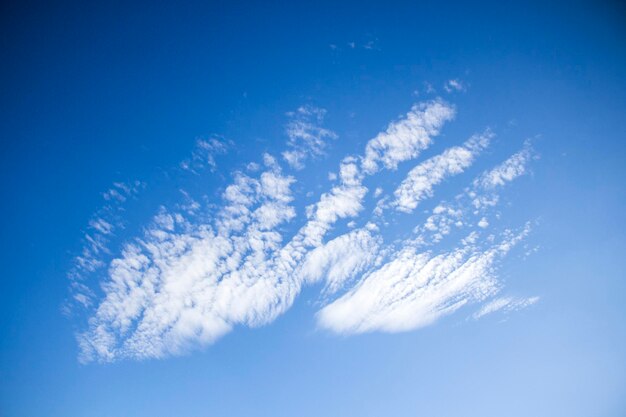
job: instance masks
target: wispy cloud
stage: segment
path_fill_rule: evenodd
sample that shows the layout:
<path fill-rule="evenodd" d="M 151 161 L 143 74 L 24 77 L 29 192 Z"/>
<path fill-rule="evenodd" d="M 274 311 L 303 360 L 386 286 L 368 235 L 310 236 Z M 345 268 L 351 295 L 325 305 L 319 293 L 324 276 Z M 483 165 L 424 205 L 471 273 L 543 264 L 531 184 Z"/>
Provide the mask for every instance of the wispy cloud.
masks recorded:
<path fill-rule="evenodd" d="M 449 93 L 456 92 L 461 92 L 465 91 L 467 87 L 466 86 L 461 80 L 457 79 L 451 79 L 444 83 L 444 90 Z"/>
<path fill-rule="evenodd" d="M 509 312 L 522 309 L 534 304 L 539 301 L 539 297 L 536 296 L 532 297 L 522 298 L 506 297 L 496 298 L 482 306 L 480 310 L 473 314 L 473 319 L 479 319 L 485 316 L 500 311 Z"/>
<path fill-rule="evenodd" d="M 530 141 L 526 141 L 523 149 L 513 155 L 501 164 L 483 175 L 482 177 L 475 182 L 475 187 L 481 187 L 488 190 L 502 186 L 520 176 L 526 173 L 529 160 L 533 157 Z"/>
<path fill-rule="evenodd" d="M 432 143 L 432 137 L 437 135 L 444 123 L 452 119 L 455 114 L 455 109 L 441 100 L 436 100 L 414 106 L 403 118 L 390 124 L 387 129 L 368 142 L 362 162 L 363 172 L 372 174 L 378 171 L 381 165 L 388 169 L 396 169 L 399 163 L 415 158 Z"/>
<path fill-rule="evenodd" d="M 353 40 L 343 43 L 333 43 L 329 44 L 330 49 L 334 51 L 341 51 L 342 49 L 353 50 L 378 51 L 382 50 L 379 45 L 379 39 L 375 37 L 367 36 L 363 40 L 359 41 Z"/>
<path fill-rule="evenodd" d="M 476 135 L 469 139 L 464 145 L 447 149 L 441 154 L 424 161 L 409 172 L 406 178 L 394 192 L 395 198 L 393 204 L 399 211 L 410 212 L 415 209 L 421 200 L 432 196 L 433 188 L 449 176 L 459 174 L 469 167 L 480 152 L 487 147 L 493 135 L 490 130 L 480 135 Z"/>
<path fill-rule="evenodd" d="M 441 99 L 418 104 L 367 143 L 362 153 L 343 157 L 332 186 L 307 208 L 304 218 L 296 212 L 295 174 L 285 173 L 278 160 L 266 153 L 262 163 L 249 163 L 245 172 L 236 171 L 211 215 L 198 215 L 200 208 L 186 209 L 187 202 L 174 209 L 160 208 L 140 235 L 126 242 L 108 265 L 107 274 L 98 291 L 86 285 L 80 293 L 93 299 L 96 292 L 101 294 L 90 312 L 87 328 L 78 335 L 82 361 L 109 361 L 125 358 L 160 358 L 210 344 L 239 325 L 256 326 L 267 324 L 290 308 L 303 286 L 323 282 L 323 306 L 317 316 L 322 327 L 342 333 L 406 330 L 426 325 L 466 304 L 478 302 L 496 294 L 500 288 L 495 273 L 497 262 L 528 234 L 528 226 L 519 232 L 505 231 L 491 241 L 480 234 L 481 225 L 468 226 L 468 235 L 451 251 L 422 250 L 431 228 L 428 223 L 415 229 L 413 236 L 400 242 L 386 243 L 380 218 L 363 216 L 364 200 L 369 190 L 364 184 L 382 170 L 394 170 L 402 163 L 415 158 L 434 141 L 446 122 L 454 117 L 455 109 Z M 395 207 L 409 207 L 432 195 L 433 188 L 448 176 L 461 173 L 488 143 L 492 133 L 487 132 L 418 165 L 397 188 Z M 302 168 L 306 159 L 324 154 L 326 141 L 337 136 L 322 126 L 324 110 L 304 106 L 293 113 L 287 127 L 287 149 L 281 155 L 292 168 Z M 473 204 L 497 188 L 499 179 L 513 179 L 508 167 L 498 166 L 499 177 L 490 171 L 482 175 L 464 193 L 468 207 L 443 208 L 432 215 L 460 217 L 469 209 L 484 217 Z M 93 228 L 104 236 L 111 232 L 107 222 L 94 221 Z M 352 229 L 336 236 L 331 234 L 341 219 Z M 384 193 L 381 186 L 372 193 L 377 197 Z M 364 218 L 361 228 L 354 222 Z"/>
<path fill-rule="evenodd" d="M 494 263 L 505 254 L 528 233 L 528 229 L 487 248 L 479 248 L 473 243 L 466 242 L 452 251 L 436 255 L 430 252 L 422 252 L 413 242 L 406 242 L 401 249 L 394 253 L 389 261 L 380 267 L 364 275 L 361 281 L 345 294 L 323 308 L 318 315 L 319 324 L 323 327 L 339 333 L 360 333 L 374 331 L 396 332 L 409 330 L 429 325 L 441 317 L 450 314 L 467 303 L 480 301 L 497 292 L 498 284 L 494 272 Z"/>
<path fill-rule="evenodd" d="M 213 172 L 217 169 L 216 156 L 227 153 L 228 149 L 233 145 L 232 142 L 217 136 L 206 139 L 199 138 L 196 141 L 195 147 L 190 158 L 181 161 L 180 166 L 182 169 L 194 172 L 208 167 Z"/>
<path fill-rule="evenodd" d="M 347 281 L 356 277 L 365 270 L 376 263 L 382 241 L 379 235 L 374 234 L 373 225 L 368 225 L 368 227 L 360 229 L 341 235 L 310 251 L 302 264 L 298 269 L 299 278 L 307 282 L 313 283 L 324 279 L 326 283 L 325 292 L 334 293 L 343 288 Z"/>
<path fill-rule="evenodd" d="M 285 131 L 288 138 L 287 145 L 288 149 L 281 154 L 285 160 L 292 168 L 299 169 L 304 168 L 305 159 L 318 157 L 324 154 L 327 147 L 327 141 L 330 139 L 336 139 L 337 135 L 332 131 L 322 127 L 326 110 L 309 105 L 300 107 L 294 112 L 288 114 L 291 120 L 287 123 Z"/>
<path fill-rule="evenodd" d="M 490 209 L 497 205 L 499 201 L 499 189 L 527 172 L 529 163 L 534 155 L 529 142 L 525 142 L 524 147 L 497 166 L 480 174 L 463 192 L 455 196 L 451 202 L 442 201 L 435 207 L 422 225 L 416 227 L 415 232 L 419 234 L 420 241 L 426 245 L 439 242 L 454 229 L 460 230 L 475 225 L 482 229 L 486 229 L 489 225 L 489 219 L 487 215 Z"/>
<path fill-rule="evenodd" d="M 135 181 L 130 183 L 118 182 L 113 183 L 113 187 L 108 190 L 102 194 L 104 200 L 109 201 L 121 203 L 125 202 L 128 198 L 134 195 L 143 187 L 143 183 L 139 181 Z"/>
<path fill-rule="evenodd" d="M 84 307 L 90 306 L 93 302 L 94 293 L 85 283 L 86 277 L 105 266 L 105 255 L 110 255 L 109 244 L 117 229 L 124 228 L 124 222 L 121 217 L 124 205 L 127 200 L 134 197 L 144 188 L 145 184 L 139 180 L 127 183 L 121 182 L 115 182 L 111 188 L 102 194 L 105 203 L 89 220 L 87 230 L 83 233 L 81 253 L 73 259 L 72 265 L 67 275 L 70 280 L 70 298 Z M 72 303 L 66 303 L 63 308 L 67 315 L 72 309 Z"/>

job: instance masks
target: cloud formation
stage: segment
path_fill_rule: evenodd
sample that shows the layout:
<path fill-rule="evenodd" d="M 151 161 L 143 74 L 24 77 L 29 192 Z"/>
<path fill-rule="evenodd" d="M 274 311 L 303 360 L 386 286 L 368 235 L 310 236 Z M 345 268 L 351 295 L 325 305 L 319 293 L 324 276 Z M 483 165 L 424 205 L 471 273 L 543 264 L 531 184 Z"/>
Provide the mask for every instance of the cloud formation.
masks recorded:
<path fill-rule="evenodd" d="M 453 204 L 441 202 L 422 225 L 416 226 L 411 237 L 388 244 L 380 217 L 363 214 L 368 186 L 382 170 L 394 171 L 429 147 L 455 114 L 455 108 L 441 99 L 420 103 L 366 143 L 362 153 L 344 156 L 331 180 L 333 185 L 298 215 L 294 187 L 308 159 L 324 154 L 327 140 L 338 136 L 322 126 L 325 110 L 303 106 L 293 113 L 286 129 L 288 140 L 282 157 L 293 171 L 287 173 L 276 158 L 265 153 L 262 163 L 248 163 L 246 172 L 236 171 L 211 216 L 200 216 L 198 204 L 185 203 L 174 209 L 160 208 L 141 234 L 126 242 L 109 263 L 99 291 L 88 285 L 77 289 L 77 294 L 88 297 L 88 324 L 78 335 L 82 361 L 157 358 L 180 354 L 212 343 L 239 325 L 253 327 L 268 324 L 289 309 L 305 285 L 322 284 L 322 305 L 316 317 L 321 328 L 347 334 L 374 331 L 404 331 L 424 326 L 469 304 L 478 303 L 497 294 L 500 289 L 496 274 L 497 263 L 529 232 L 530 227 L 487 234 L 489 209 L 497 203 L 497 189 L 526 172 L 531 153 L 529 145 L 500 165 L 478 176 Z M 422 200 L 432 197 L 434 188 L 448 177 L 462 173 L 489 143 L 493 134 L 489 130 L 416 165 L 396 187 L 391 205 L 401 212 L 411 212 Z M 467 228 L 464 238 L 447 250 L 433 248 L 454 228 Z M 94 219 L 92 227 L 103 237 L 113 229 L 106 219 Z M 351 230 L 337 234 L 338 223 L 343 220 Z M 372 194 L 377 198 L 384 192 L 379 185 Z M 204 155 L 202 159 L 210 170 L 214 166 Z"/>

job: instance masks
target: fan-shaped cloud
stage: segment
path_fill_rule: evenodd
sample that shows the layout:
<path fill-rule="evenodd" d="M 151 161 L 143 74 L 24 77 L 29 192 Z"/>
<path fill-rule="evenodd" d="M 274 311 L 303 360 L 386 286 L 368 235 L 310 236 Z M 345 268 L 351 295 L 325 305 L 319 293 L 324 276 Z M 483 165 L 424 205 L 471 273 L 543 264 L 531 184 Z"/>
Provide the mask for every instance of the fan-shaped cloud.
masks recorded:
<path fill-rule="evenodd" d="M 112 361 L 122 358 L 157 358 L 177 354 L 212 343 L 241 324 L 252 327 L 267 324 L 288 310 L 305 285 L 323 284 L 323 304 L 317 316 L 321 327 L 340 333 L 358 333 L 368 331 L 404 331 L 427 325 L 465 305 L 492 297 L 501 289 L 496 274 L 497 263 L 530 231 L 528 226 L 517 232 L 506 230 L 496 235 L 487 235 L 489 208 L 498 203 L 498 188 L 525 172 L 531 153 L 529 145 L 497 167 L 482 174 L 451 204 L 442 201 L 420 226 L 416 226 L 411 237 L 392 243 L 386 242 L 385 226 L 380 217 L 363 214 L 369 181 L 376 184 L 373 194 L 377 199 L 384 191 L 376 176 L 383 170 L 394 170 L 429 147 L 456 111 L 451 105 L 439 99 L 414 105 L 409 112 L 366 143 L 363 152 L 345 156 L 335 171 L 333 185 L 302 213 L 296 211 L 298 195 L 294 190 L 306 159 L 325 153 L 326 140 L 335 138 L 338 134 L 321 127 L 325 110 L 304 106 L 292 114 L 287 129 L 287 149 L 282 154 L 289 167 L 282 167 L 274 157 L 265 153 L 262 163 L 248 162 L 246 172 L 236 171 L 213 211 L 199 217 L 200 205 L 185 194 L 186 201 L 177 208 L 161 208 L 139 235 L 127 241 L 111 258 L 99 289 L 85 284 L 75 286 L 75 298 L 85 297 L 89 319 L 86 327 L 78 336 L 82 360 Z M 492 133 L 487 131 L 416 165 L 396 187 L 392 207 L 410 213 L 418 203 L 432 196 L 434 188 L 449 176 L 461 174 L 489 143 Z M 424 249 L 439 242 L 454 228 L 467 228 L 465 237 L 449 250 Z M 102 237 L 114 230 L 107 219 L 94 218 L 91 227 Z M 351 230 L 336 234 L 340 221 L 345 221 Z M 209 169 L 215 169 L 215 160 L 201 158 Z M 94 252 L 99 246 L 98 240 L 93 241 Z M 199 160 L 196 152 L 189 161 Z M 221 147 L 210 148 L 221 153 Z"/>

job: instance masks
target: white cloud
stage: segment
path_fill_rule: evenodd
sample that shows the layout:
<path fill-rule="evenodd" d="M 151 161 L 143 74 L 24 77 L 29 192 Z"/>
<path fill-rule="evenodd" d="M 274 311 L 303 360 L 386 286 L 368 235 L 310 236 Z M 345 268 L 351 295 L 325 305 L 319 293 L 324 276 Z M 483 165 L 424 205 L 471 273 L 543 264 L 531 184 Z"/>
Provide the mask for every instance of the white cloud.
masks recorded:
<path fill-rule="evenodd" d="M 462 221 L 464 209 L 441 203 L 433 214 L 442 218 L 430 219 L 414 238 L 385 246 L 377 219 L 360 222 L 366 226 L 357 229 L 355 220 L 362 212 L 367 191 L 364 180 L 384 169 L 395 169 L 399 163 L 415 158 L 430 145 L 446 121 L 453 119 L 455 109 L 439 99 L 414 106 L 408 114 L 366 143 L 364 154 L 344 157 L 334 175 L 332 187 L 306 208 L 306 220 L 298 225 L 292 189 L 297 179 L 284 173 L 278 160 L 266 152 L 262 164 L 248 164 L 245 172 L 234 172 L 232 183 L 225 188 L 220 201 L 204 218 L 198 203 L 183 191 L 184 202 L 173 209 L 160 208 L 141 236 L 127 242 L 108 265 L 107 277 L 97 289 L 75 281 L 77 301 L 93 308 L 87 328 L 78 335 L 82 360 L 110 361 L 125 358 L 156 358 L 179 354 L 214 342 L 237 326 L 261 326 L 288 310 L 304 285 L 322 282 L 324 298 L 337 297 L 322 309 L 318 316 L 321 325 L 334 331 L 352 333 L 375 330 L 400 331 L 425 325 L 469 302 L 482 301 L 500 288 L 494 274 L 494 264 L 526 234 L 507 234 L 499 244 L 490 242 L 487 248 L 480 248 L 480 233 L 472 231 L 457 249 L 439 254 L 420 251 L 421 239 L 430 228 L 442 234 L 443 227 L 452 227 Z M 289 139 L 283 159 L 297 169 L 308 158 L 322 155 L 333 132 L 320 127 L 325 111 L 304 106 L 292 114 L 287 130 Z M 490 139 L 488 134 L 474 137 L 462 146 L 449 149 L 419 171 L 431 188 L 448 176 L 463 171 Z M 106 249 L 99 239 L 112 233 L 108 219 L 93 218 L 89 243 L 92 253 Z M 328 236 L 342 218 L 351 230 L 337 236 Z M 284 231 L 287 224 L 297 226 L 294 234 L 286 240 Z M 215 161 L 204 155 L 195 159 L 213 168 Z M 418 202 L 430 192 L 428 186 L 415 194 Z M 485 194 L 482 176 L 475 188 Z M 384 190 L 377 186 L 373 196 L 380 197 Z M 384 198 L 376 206 L 387 207 Z M 125 188 L 115 187 L 121 196 Z"/>
<path fill-rule="evenodd" d="M 388 169 L 395 169 L 399 163 L 416 157 L 432 143 L 432 136 L 436 136 L 445 122 L 451 120 L 455 114 L 455 109 L 440 99 L 414 106 L 401 120 L 390 123 L 386 130 L 367 143 L 362 165 L 364 172 L 371 175 L 379 170 L 381 164 Z"/>
<path fill-rule="evenodd" d="M 520 176 L 526 173 L 528 163 L 533 156 L 532 149 L 529 142 L 526 142 L 523 149 L 513 155 L 501 164 L 489 171 L 483 174 L 480 178 L 475 181 L 474 186 L 487 190 L 502 186 Z"/>
<path fill-rule="evenodd" d="M 526 228 L 524 231 L 482 251 L 472 244 L 464 245 L 450 252 L 437 255 L 427 252 L 420 252 L 414 245 L 408 244 L 394 254 L 389 261 L 377 269 L 365 274 L 361 281 L 346 293 L 320 310 L 318 314 L 319 326 L 338 333 L 351 334 L 375 331 L 394 332 L 407 331 L 428 325 L 468 303 L 480 301 L 497 292 L 498 284 L 494 274 L 494 264 L 529 232 Z"/>
<path fill-rule="evenodd" d="M 362 49 L 370 51 L 375 50 L 380 51 L 380 47 L 378 45 L 378 39 L 374 38 L 369 40 L 357 43 L 356 41 L 349 41 L 345 43 L 345 47 L 349 49 L 354 50 Z M 343 49 L 335 43 L 329 44 L 330 50 L 337 51 Z"/>
<path fill-rule="evenodd" d="M 490 208 L 494 207 L 499 201 L 498 189 L 527 172 L 527 166 L 532 156 L 532 150 L 527 142 L 522 149 L 494 168 L 484 172 L 473 181 L 471 186 L 455 197 L 452 202 L 442 202 L 433 209 L 431 214 L 422 225 L 417 227 L 415 231 L 419 233 L 422 243 L 436 243 L 440 241 L 454 229 L 460 229 L 474 222 L 469 218 L 476 218 L 476 225 L 484 230 L 491 224 L 486 214 Z"/>
<path fill-rule="evenodd" d="M 237 323 L 256 325 L 271 319 L 291 303 L 293 287 L 286 273 L 293 271 L 293 267 L 287 268 L 280 262 L 288 253 L 279 253 L 282 237 L 274 228 L 292 219 L 296 213 L 289 204 L 292 199 L 290 188 L 293 179 L 275 171 L 265 171 L 256 179 L 240 174 L 224 193 L 225 206 L 220 210 L 215 231 L 210 225 L 193 225 L 179 214 L 164 211 L 157 215 L 143 238 L 125 246 L 121 257 L 113 260 L 109 270 L 110 280 L 104 286 L 105 295 L 90 323 L 89 329 L 79 337 L 83 360 L 156 357 L 183 352 L 190 347 L 210 343 L 230 330 Z"/>
<path fill-rule="evenodd" d="M 196 141 L 195 147 L 190 158 L 184 160 L 180 163 L 180 167 L 184 170 L 195 172 L 208 167 L 212 173 L 217 169 L 216 156 L 221 154 L 225 154 L 232 145 L 232 143 L 218 136 L 216 136 L 206 139 L 199 138 Z"/>
<path fill-rule="evenodd" d="M 321 127 L 326 113 L 326 110 L 312 106 L 302 106 L 295 111 L 288 114 L 291 118 L 286 127 L 285 131 L 288 137 L 287 145 L 290 149 L 283 152 L 282 155 L 286 162 L 293 168 L 298 169 L 302 169 L 306 160 L 310 157 L 318 157 L 324 154 L 329 139 L 336 139 L 337 135 L 330 130 Z"/>
<path fill-rule="evenodd" d="M 103 194 L 103 198 L 107 201 L 116 201 L 119 203 L 125 202 L 128 198 L 133 196 L 137 194 L 144 186 L 143 182 L 137 181 L 128 183 L 120 182 L 113 183 L 113 187 L 104 193 Z"/>
<path fill-rule="evenodd" d="M 539 297 L 535 296 L 534 297 L 522 298 L 505 297 L 494 299 L 483 305 L 481 309 L 472 316 L 475 320 L 498 311 L 510 312 L 519 310 L 527 307 L 539 301 Z"/>
<path fill-rule="evenodd" d="M 124 205 L 128 199 L 133 198 L 146 186 L 142 181 L 133 181 L 131 182 L 115 182 L 111 188 L 102 194 L 105 204 L 93 215 L 88 224 L 89 230 L 84 232 L 81 253 L 73 259 L 72 266 L 67 274 L 70 281 L 70 298 L 80 306 L 87 307 L 93 304 L 94 293 L 88 286 L 83 283 L 88 277 L 105 266 L 105 257 L 110 254 L 109 245 L 115 234 L 116 229 L 123 228 L 123 223 L 118 216 L 124 211 Z M 70 300 L 63 306 L 64 310 L 68 315 L 74 308 Z"/>
<path fill-rule="evenodd" d="M 126 247 L 121 258 L 113 260 L 109 272 L 110 280 L 105 286 L 105 296 L 91 320 L 89 329 L 79 336 L 83 360 L 113 360 L 126 357 L 139 358 L 178 354 L 190 348 L 213 342 L 238 324 L 254 326 L 269 322 L 288 308 L 299 291 L 305 276 L 299 279 L 297 271 L 309 251 L 322 245 L 324 236 L 338 219 L 356 215 L 362 208 L 361 203 L 367 189 L 361 185 L 355 158 L 346 158 L 340 166 L 341 183 L 322 195 L 317 203 L 308 208 L 308 221 L 287 244 L 282 245 L 282 236 L 276 229 L 279 225 L 292 220 L 295 215 L 290 187 L 295 179 L 283 175 L 275 159 L 266 153 L 263 161 L 269 169 L 255 178 L 237 172 L 233 183 L 225 189 L 223 197 L 225 204 L 217 213 L 215 227 L 205 224 L 193 225 L 178 214 L 162 213 L 157 216 L 143 238 Z M 347 268 L 366 264 L 367 258 L 353 257 L 347 264 L 327 265 L 330 276 L 329 287 L 337 286 Z M 367 248 L 371 245 L 362 233 L 353 235 Z M 310 271 L 304 275 L 312 280 Z M 331 246 L 340 245 L 341 239 Z"/>
<path fill-rule="evenodd" d="M 486 217 L 483 217 L 478 223 L 477 225 L 481 228 L 487 228 L 489 225 L 489 223 Z"/>
<path fill-rule="evenodd" d="M 261 168 L 261 167 L 258 163 L 252 162 L 251 162 L 247 164 L 246 169 L 251 172 L 256 172 L 260 170 Z"/>
<path fill-rule="evenodd" d="M 357 229 L 338 237 L 316 248 L 308 253 L 302 265 L 298 271 L 303 280 L 310 282 L 317 282 L 324 277 L 327 291 L 333 293 L 340 289 L 348 279 L 353 278 L 375 262 L 381 241 L 379 237 L 374 237 L 368 229 Z"/>
<path fill-rule="evenodd" d="M 96 230 L 98 232 L 104 235 L 106 235 L 111 234 L 114 228 L 114 226 L 103 218 L 97 218 L 93 219 L 89 222 L 89 226 Z"/>
<path fill-rule="evenodd" d="M 424 88 L 427 94 L 432 94 L 436 93 L 436 91 L 432 84 L 429 82 L 424 82 Z"/>
<path fill-rule="evenodd" d="M 490 140 L 493 135 L 488 131 L 480 135 L 475 135 L 462 146 L 451 147 L 441 154 L 433 157 L 421 163 L 411 170 L 394 193 L 395 199 L 392 204 L 397 210 L 409 213 L 415 209 L 421 200 L 432 196 L 434 186 L 440 183 L 447 177 L 461 173 L 472 164 L 477 155 L 488 146 Z"/>
<path fill-rule="evenodd" d="M 444 88 L 446 92 L 450 93 L 456 91 L 465 91 L 466 87 L 460 80 L 456 79 L 450 79 L 452 80 L 449 80 L 444 84 Z"/>

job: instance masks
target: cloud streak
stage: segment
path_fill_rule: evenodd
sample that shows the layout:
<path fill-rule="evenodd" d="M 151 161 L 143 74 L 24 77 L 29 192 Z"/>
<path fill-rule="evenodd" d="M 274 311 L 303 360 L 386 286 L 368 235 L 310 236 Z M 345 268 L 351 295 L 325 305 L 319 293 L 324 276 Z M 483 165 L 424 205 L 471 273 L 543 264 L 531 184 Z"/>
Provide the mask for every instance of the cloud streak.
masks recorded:
<path fill-rule="evenodd" d="M 397 210 L 409 213 L 415 209 L 421 200 L 432 197 L 434 187 L 450 176 L 459 174 L 469 167 L 480 152 L 487 147 L 493 135 L 488 131 L 481 135 L 476 135 L 471 138 L 462 146 L 449 148 L 441 154 L 431 158 L 420 164 L 411 170 L 394 193 L 395 199 L 393 204 Z"/>
<path fill-rule="evenodd" d="M 528 228 L 520 233 L 486 249 L 482 249 L 471 243 L 467 243 L 449 252 L 435 255 L 430 252 L 421 252 L 419 248 L 409 242 L 391 256 L 391 260 L 373 271 L 366 274 L 358 284 L 346 294 L 324 307 L 318 314 L 318 321 L 321 326 L 338 333 L 351 334 L 375 331 L 396 332 L 411 330 L 431 324 L 438 319 L 455 311 L 467 303 L 480 301 L 497 292 L 498 285 L 494 272 L 494 264 L 528 233 Z"/>
<path fill-rule="evenodd" d="M 485 304 L 480 310 L 473 314 L 473 319 L 479 319 L 487 315 L 489 315 L 499 311 L 503 311 L 507 313 L 528 307 L 539 301 L 539 297 L 535 296 L 533 297 L 523 298 L 505 297 L 497 298 Z"/>

